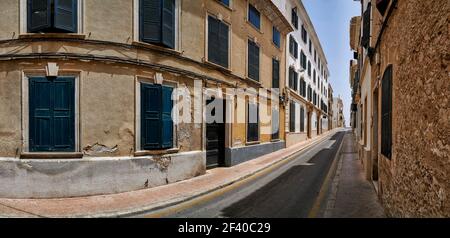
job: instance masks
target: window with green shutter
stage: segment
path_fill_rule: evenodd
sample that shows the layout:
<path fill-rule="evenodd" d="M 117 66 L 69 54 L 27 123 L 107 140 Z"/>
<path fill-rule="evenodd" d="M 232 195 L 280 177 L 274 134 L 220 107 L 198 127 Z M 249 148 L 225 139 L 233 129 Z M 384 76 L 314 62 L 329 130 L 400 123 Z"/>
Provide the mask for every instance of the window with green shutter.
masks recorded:
<path fill-rule="evenodd" d="M 229 26 L 221 21 L 209 15 L 208 20 L 208 61 L 217 64 L 226 68 L 230 67 L 229 66 Z"/>
<path fill-rule="evenodd" d="M 272 59 L 272 88 L 277 89 L 279 89 L 280 69 L 279 71 L 279 61 L 275 59 Z"/>
<path fill-rule="evenodd" d="M 175 0 L 140 0 L 139 4 L 140 30 L 140 40 L 144 42 L 158 45 L 174 49 L 175 47 Z"/>
<path fill-rule="evenodd" d="M 172 87 L 150 84 L 143 84 L 141 86 L 141 148 L 145 150 L 164 149 L 168 149 L 173 147 L 173 121 L 171 115 L 173 105 L 172 98 L 171 99 L 173 89 Z"/>
<path fill-rule="evenodd" d="M 381 90 L 382 90 L 381 101 L 381 153 L 388 158 L 391 159 L 392 155 L 392 86 L 393 68 L 390 64 L 386 69 L 383 76 Z"/>
<path fill-rule="evenodd" d="M 290 103 L 289 112 L 289 131 L 291 132 L 295 132 L 295 103 L 291 101 Z"/>
<path fill-rule="evenodd" d="M 248 77 L 256 81 L 259 81 L 259 51 L 260 49 L 258 45 L 254 42 L 250 40 L 248 42 Z"/>
<path fill-rule="evenodd" d="M 27 27 L 29 33 L 77 33 L 77 27 L 78 15 L 77 11 L 78 1 L 76 0 L 27 0 Z"/>
<path fill-rule="evenodd" d="M 259 107 L 257 103 L 253 103 L 249 102 L 247 105 L 247 142 L 254 142 L 259 140 Z"/>

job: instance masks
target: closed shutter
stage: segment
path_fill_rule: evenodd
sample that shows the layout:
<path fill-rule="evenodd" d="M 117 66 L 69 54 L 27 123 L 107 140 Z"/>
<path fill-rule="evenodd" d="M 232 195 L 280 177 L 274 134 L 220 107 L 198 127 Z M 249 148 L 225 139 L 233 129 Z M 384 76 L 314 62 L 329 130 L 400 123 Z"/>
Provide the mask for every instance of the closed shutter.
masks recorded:
<path fill-rule="evenodd" d="M 279 80 L 280 76 L 279 67 L 279 61 L 274 59 L 272 59 L 272 88 L 280 89 L 279 88 Z"/>
<path fill-rule="evenodd" d="M 382 95 L 381 124 L 381 153 L 388 158 L 391 159 L 392 151 L 392 65 L 389 65 L 385 71 L 382 82 Z"/>
<path fill-rule="evenodd" d="M 29 114 L 30 120 L 30 131 L 29 135 L 30 151 L 35 152 L 48 151 L 69 152 L 75 150 L 75 142 L 74 137 L 75 133 L 74 110 L 74 78 L 70 77 L 49 78 L 43 77 L 38 77 L 34 78 L 30 78 L 29 85 L 29 96 L 30 110 Z"/>
<path fill-rule="evenodd" d="M 303 132 L 305 131 L 304 125 L 305 121 L 304 123 L 305 114 L 304 107 L 301 107 L 300 112 L 300 131 Z"/>
<path fill-rule="evenodd" d="M 228 55 L 229 27 L 215 18 L 209 15 L 208 20 L 208 59 L 209 61 L 222 66 L 228 69 Z"/>
<path fill-rule="evenodd" d="M 258 29 L 260 29 L 260 12 L 253 6 L 249 4 L 249 9 L 248 7 L 249 13 L 248 11 L 249 22 Z"/>
<path fill-rule="evenodd" d="M 162 148 L 172 148 L 173 146 L 173 122 L 171 114 L 173 105 L 172 98 L 173 87 L 163 86 L 162 86 L 162 108 L 161 113 L 162 135 L 162 139 L 161 144 Z"/>
<path fill-rule="evenodd" d="M 161 86 L 157 85 L 145 84 L 141 84 L 141 144 L 142 148 L 146 150 L 155 149 L 159 149 L 161 146 L 161 96 L 162 92 Z"/>
<path fill-rule="evenodd" d="M 371 22 L 370 23 L 371 17 L 371 4 L 369 4 L 366 10 L 363 14 L 363 32 L 362 36 L 361 41 L 362 46 L 366 48 L 368 47 L 370 42 L 370 38 Z"/>
<path fill-rule="evenodd" d="M 294 76 L 294 80 L 293 78 L 294 82 L 294 90 L 297 91 L 298 89 L 298 73 L 297 72 L 293 72 L 295 73 L 293 74 Z"/>
<path fill-rule="evenodd" d="M 279 132 L 280 128 L 279 123 L 279 110 L 275 108 L 272 111 L 272 139 L 279 139 Z"/>
<path fill-rule="evenodd" d="M 162 17 L 162 43 L 166 46 L 173 49 L 175 45 L 175 0 L 163 0 Z"/>
<path fill-rule="evenodd" d="M 292 89 L 294 89 L 294 73 L 292 68 L 289 68 L 289 76 L 288 74 L 289 80 L 289 87 Z"/>
<path fill-rule="evenodd" d="M 160 43 L 162 37 L 161 28 L 162 30 L 161 18 L 162 20 L 161 4 L 161 0 L 140 0 L 140 37 L 142 41 L 149 43 Z"/>
<path fill-rule="evenodd" d="M 69 32 L 77 32 L 77 0 L 55 0 L 54 14 L 54 24 L 55 28 Z"/>
<path fill-rule="evenodd" d="M 254 80 L 259 81 L 259 47 L 256 45 L 257 44 L 249 40 L 248 45 L 248 77 Z"/>
<path fill-rule="evenodd" d="M 38 32 L 41 30 L 51 27 L 51 4 L 50 0 L 28 0 L 28 19 L 27 17 L 28 31 L 31 32 Z"/>
<path fill-rule="evenodd" d="M 53 114 L 54 132 L 54 151 L 69 151 L 74 149 L 74 135 L 75 131 L 74 110 L 74 78 L 68 77 L 59 77 L 54 80 L 54 103 Z"/>
<path fill-rule="evenodd" d="M 294 39 L 294 56 L 297 60 L 298 56 L 298 44 Z"/>

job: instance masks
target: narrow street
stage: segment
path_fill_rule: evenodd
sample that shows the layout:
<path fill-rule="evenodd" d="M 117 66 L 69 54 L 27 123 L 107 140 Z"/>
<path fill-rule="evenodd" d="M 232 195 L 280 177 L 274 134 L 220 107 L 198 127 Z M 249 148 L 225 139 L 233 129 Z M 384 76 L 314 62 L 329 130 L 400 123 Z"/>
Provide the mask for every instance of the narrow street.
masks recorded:
<path fill-rule="evenodd" d="M 218 192 L 214 198 L 208 200 L 202 199 L 195 205 L 179 210 L 166 216 L 171 217 L 221 217 L 244 218 L 263 218 L 267 217 L 286 218 L 293 218 L 310 217 L 319 211 L 325 202 L 326 194 L 322 194 L 328 189 L 324 190 L 326 182 L 333 177 L 328 174 L 334 171 L 336 163 L 332 164 L 338 158 L 337 154 L 343 141 L 344 135 L 350 131 L 340 131 L 321 142 L 302 152 L 289 162 L 258 178 L 248 182 L 236 189 L 222 193 Z M 144 214 L 143 217 L 154 216 L 154 214 Z"/>

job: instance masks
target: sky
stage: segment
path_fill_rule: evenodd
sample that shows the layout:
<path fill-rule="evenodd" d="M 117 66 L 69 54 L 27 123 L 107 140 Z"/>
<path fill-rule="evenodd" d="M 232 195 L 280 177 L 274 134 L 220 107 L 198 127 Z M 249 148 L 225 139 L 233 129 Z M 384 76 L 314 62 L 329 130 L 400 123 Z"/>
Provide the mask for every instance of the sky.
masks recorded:
<path fill-rule="evenodd" d="M 344 115 L 347 127 L 349 126 L 351 97 L 351 91 L 349 83 L 349 61 L 353 58 L 353 54 L 350 48 L 349 37 L 349 33 L 350 19 L 354 16 L 360 15 L 360 2 L 351 0 L 303 0 L 303 2 L 319 38 L 327 60 L 330 73 L 329 81 L 332 85 L 334 97 L 340 96 L 343 100 L 344 108 Z"/>

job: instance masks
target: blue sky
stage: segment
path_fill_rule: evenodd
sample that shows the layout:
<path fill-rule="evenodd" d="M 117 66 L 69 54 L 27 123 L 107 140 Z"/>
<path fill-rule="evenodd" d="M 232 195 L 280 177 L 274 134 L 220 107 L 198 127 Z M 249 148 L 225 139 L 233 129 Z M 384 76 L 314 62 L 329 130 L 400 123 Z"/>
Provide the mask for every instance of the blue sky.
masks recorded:
<path fill-rule="evenodd" d="M 352 59 L 353 55 L 349 45 L 349 30 L 350 20 L 352 16 L 360 15 L 360 2 L 351 0 L 303 0 L 303 3 L 313 23 L 328 61 L 328 67 L 331 75 L 329 79 L 334 91 L 334 97 L 340 95 L 343 100 L 344 106 L 344 113 L 347 127 L 349 126 L 351 95 L 351 90 L 349 84 L 349 60 Z"/>

